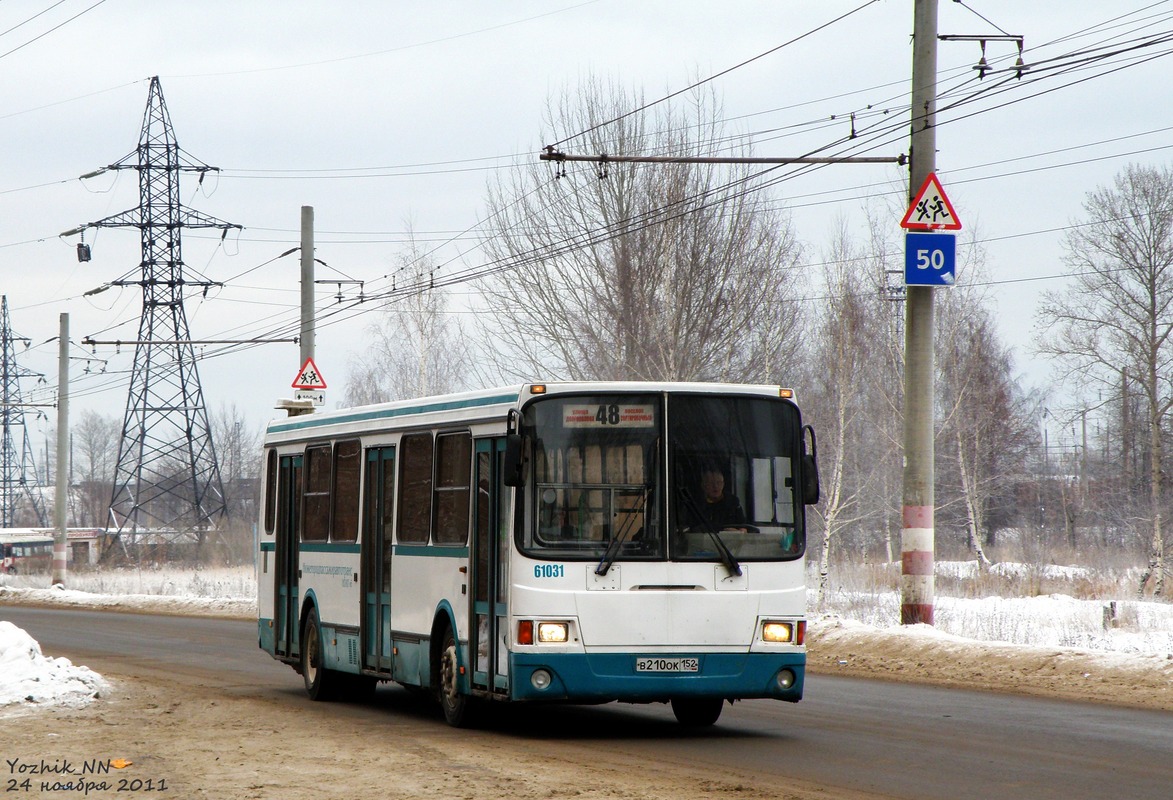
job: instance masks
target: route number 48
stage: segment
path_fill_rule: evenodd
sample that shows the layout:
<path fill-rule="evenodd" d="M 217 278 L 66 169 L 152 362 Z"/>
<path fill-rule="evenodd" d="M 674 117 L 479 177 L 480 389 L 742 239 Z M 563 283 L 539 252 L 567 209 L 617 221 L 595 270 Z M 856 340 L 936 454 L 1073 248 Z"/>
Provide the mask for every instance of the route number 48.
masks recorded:
<path fill-rule="evenodd" d="M 620 421 L 620 415 L 619 406 L 615 404 L 609 405 L 599 405 L 595 418 L 596 422 L 602 425 L 617 425 Z"/>

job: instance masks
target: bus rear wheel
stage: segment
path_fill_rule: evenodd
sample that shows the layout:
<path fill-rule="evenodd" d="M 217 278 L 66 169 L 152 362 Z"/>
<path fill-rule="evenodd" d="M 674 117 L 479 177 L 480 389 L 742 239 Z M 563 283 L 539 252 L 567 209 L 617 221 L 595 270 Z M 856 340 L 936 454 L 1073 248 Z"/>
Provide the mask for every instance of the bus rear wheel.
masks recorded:
<path fill-rule="evenodd" d="M 339 675 L 323 666 L 323 651 L 320 627 L 316 608 L 310 608 L 305 621 L 301 642 L 301 669 L 307 694 L 314 701 L 334 700 L 338 695 L 340 688 Z"/>
<path fill-rule="evenodd" d="M 702 727 L 714 725 L 719 718 L 723 709 L 723 698 L 672 698 L 671 705 L 674 715 L 680 724 L 690 727 Z"/>

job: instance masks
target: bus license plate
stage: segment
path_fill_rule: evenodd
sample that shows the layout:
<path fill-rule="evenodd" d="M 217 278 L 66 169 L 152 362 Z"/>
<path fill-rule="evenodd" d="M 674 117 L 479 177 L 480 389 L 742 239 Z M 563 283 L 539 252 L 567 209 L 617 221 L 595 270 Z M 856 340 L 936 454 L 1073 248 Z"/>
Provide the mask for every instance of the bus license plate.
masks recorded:
<path fill-rule="evenodd" d="M 663 658 L 641 657 L 636 659 L 636 672 L 699 672 L 699 659 L 694 657 L 672 658 Z"/>

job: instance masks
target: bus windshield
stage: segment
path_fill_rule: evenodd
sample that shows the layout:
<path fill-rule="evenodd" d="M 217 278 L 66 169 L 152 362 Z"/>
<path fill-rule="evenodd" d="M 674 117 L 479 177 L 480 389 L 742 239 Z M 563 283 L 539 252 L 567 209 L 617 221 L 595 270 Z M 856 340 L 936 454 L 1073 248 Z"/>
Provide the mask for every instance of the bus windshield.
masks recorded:
<path fill-rule="evenodd" d="M 538 558 L 625 560 L 740 561 L 793 559 L 801 555 L 805 545 L 796 490 L 801 441 L 798 408 L 787 402 L 764 397 L 690 394 L 555 396 L 533 402 L 523 413 L 522 430 L 531 455 L 524 524 L 519 542 L 523 551 Z"/>
<path fill-rule="evenodd" d="M 662 471 L 656 467 L 662 447 L 662 402 L 657 396 L 608 396 L 560 397 L 535 402 L 526 412 L 523 425 L 532 447 L 533 524 L 527 526 L 523 549 L 540 551 L 543 557 L 599 558 L 609 547 L 624 557 L 659 558 L 664 554 L 660 506 Z"/>
<path fill-rule="evenodd" d="M 766 560 L 795 558 L 802 553 L 805 543 L 801 527 L 796 468 L 801 450 L 801 428 L 797 408 L 785 401 L 756 397 L 676 395 L 670 398 L 668 410 L 669 463 L 671 468 L 672 557 L 684 560 L 714 560 L 724 548 L 737 560 Z"/>

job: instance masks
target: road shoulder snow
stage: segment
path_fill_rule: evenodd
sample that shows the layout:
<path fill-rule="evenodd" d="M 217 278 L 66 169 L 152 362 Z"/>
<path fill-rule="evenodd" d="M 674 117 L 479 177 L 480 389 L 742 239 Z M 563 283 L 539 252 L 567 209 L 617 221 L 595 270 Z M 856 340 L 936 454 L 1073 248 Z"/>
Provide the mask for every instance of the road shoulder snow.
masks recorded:
<path fill-rule="evenodd" d="M 830 615 L 810 619 L 807 636 L 809 672 L 818 675 L 838 675 L 932 684 L 941 686 L 1088 701 L 1150 709 L 1173 710 L 1173 656 L 1135 655 L 1052 646 L 1044 647 L 972 640 L 948 634 L 928 626 L 878 627 Z M 107 595 L 60 589 L 23 589 L 0 586 L 0 608 L 4 604 L 255 620 L 255 602 L 250 599 L 144 595 Z"/>
<path fill-rule="evenodd" d="M 808 670 L 812 673 L 932 684 L 946 687 L 1021 694 L 1097 702 L 1168 711 L 1173 709 L 1173 657 L 1092 652 L 1071 648 L 980 642 L 947 634 L 925 625 L 883 628 L 829 616 L 811 620 L 808 629 Z"/>

